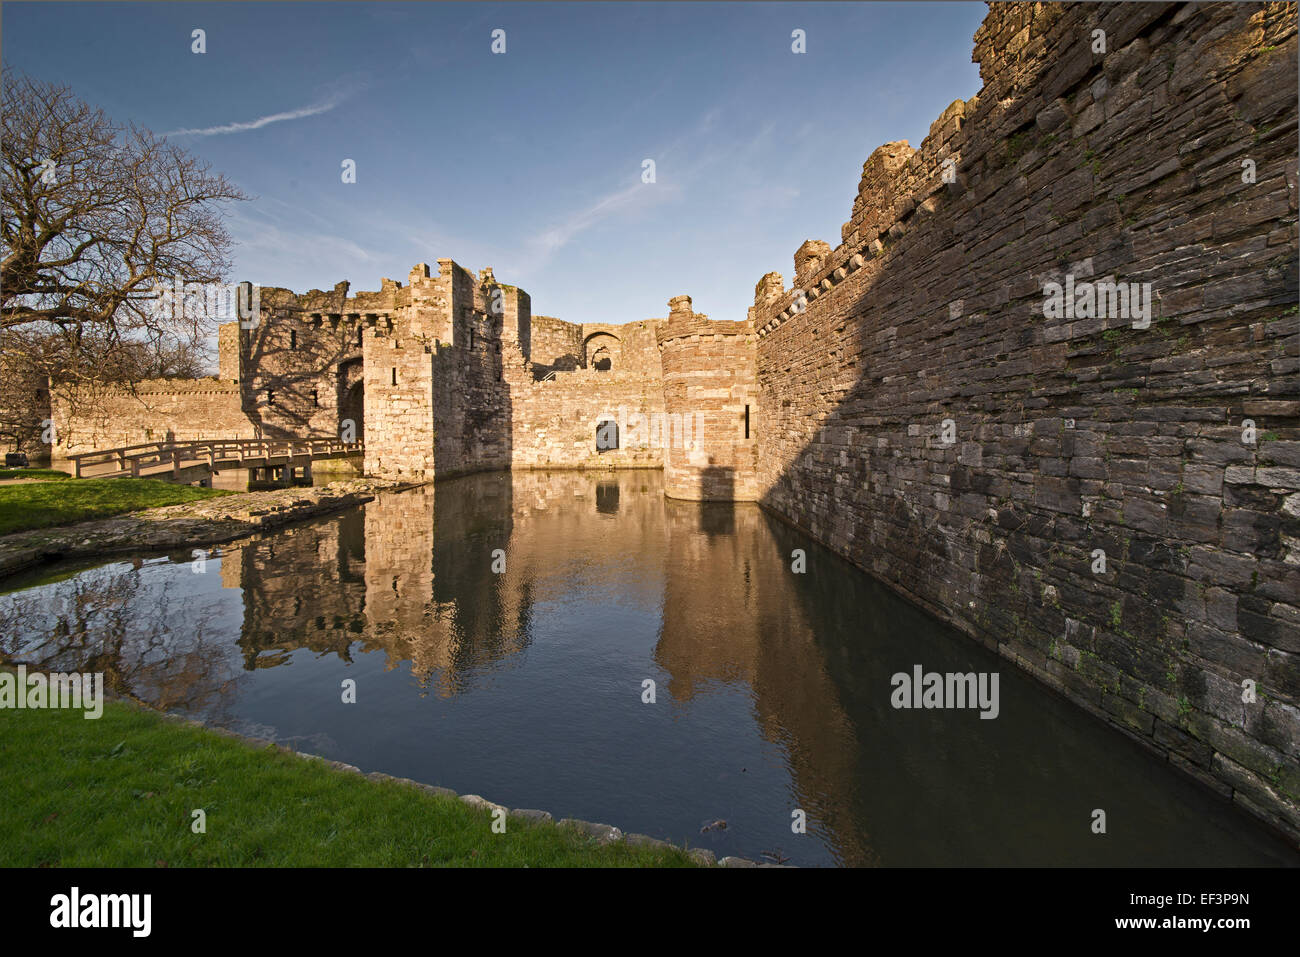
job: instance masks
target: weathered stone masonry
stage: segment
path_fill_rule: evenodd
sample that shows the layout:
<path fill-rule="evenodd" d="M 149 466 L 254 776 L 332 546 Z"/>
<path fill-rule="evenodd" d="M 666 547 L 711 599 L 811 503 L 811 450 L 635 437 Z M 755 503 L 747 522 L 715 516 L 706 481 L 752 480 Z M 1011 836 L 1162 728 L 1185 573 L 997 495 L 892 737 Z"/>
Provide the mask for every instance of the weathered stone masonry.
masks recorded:
<path fill-rule="evenodd" d="M 200 385 L 148 384 L 149 408 L 127 396 L 97 423 L 55 420 L 70 446 L 91 447 L 141 433 L 333 436 L 349 421 L 365 439 L 367 473 L 425 479 L 487 468 L 663 467 L 670 497 L 753 499 L 1273 825 L 1300 839 L 1300 353 L 1297 332 L 1296 4 L 1002 4 L 992 5 L 974 40 L 984 88 L 942 112 L 919 149 L 891 142 L 869 156 L 839 245 L 809 239 L 797 250 L 792 288 L 774 271 L 762 276 L 744 321 L 712 321 L 675 296 L 668 316 L 619 326 L 534 317 L 526 293 L 443 259 L 375 292 L 262 290 L 263 318 L 253 330 L 221 329 L 221 375 Z M 1046 318 L 1043 287 L 1071 281 L 1151 284 L 1150 327 L 1121 315 Z M 621 409 L 700 425 L 681 446 L 629 442 L 599 450 L 595 430 Z M 205 392 L 200 406 L 183 398 L 186 389 Z"/>
<path fill-rule="evenodd" d="M 1296 10 L 1294 3 L 1232 6 L 996 4 L 975 37 L 984 89 L 943 112 L 919 150 L 894 142 L 871 154 L 839 247 L 809 242 L 796 254 L 796 287 L 806 292 L 806 308 L 771 274 L 759 282 L 754 310 L 760 402 L 759 469 L 764 504 L 856 563 L 1292 836 L 1300 835 L 1300 393 L 1297 383 Z M 1043 284 L 1066 275 L 1151 283 L 1157 300 L 1150 328 L 1140 331 L 1121 318 L 1044 319 Z M 1106 31 L 1106 54 L 1091 51 L 1096 29 Z M 1259 430 L 1254 444 L 1242 442 L 1246 418 Z M 1245 680 L 1256 681 L 1258 699 L 1243 703 Z M 1253 160 L 1256 181 L 1243 183 L 1244 159 Z M 943 420 L 952 420 L 955 442 L 944 444 Z"/>

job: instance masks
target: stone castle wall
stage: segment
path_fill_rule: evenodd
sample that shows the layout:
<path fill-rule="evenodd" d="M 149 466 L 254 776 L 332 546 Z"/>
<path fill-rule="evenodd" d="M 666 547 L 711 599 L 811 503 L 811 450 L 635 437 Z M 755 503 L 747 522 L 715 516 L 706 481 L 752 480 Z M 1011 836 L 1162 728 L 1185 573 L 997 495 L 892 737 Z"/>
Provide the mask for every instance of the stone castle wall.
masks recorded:
<path fill-rule="evenodd" d="M 984 89 L 944 111 L 919 149 L 888 143 L 869 157 L 841 244 L 807 243 L 797 252 L 795 290 L 765 275 L 755 300 L 760 418 L 758 469 L 765 504 L 854 562 L 1258 815 L 1300 834 L 1300 389 L 1297 385 L 1296 5 L 1156 5 L 995 4 L 975 37 Z M 1046 318 L 1044 289 L 1066 278 L 1151 283 L 1154 301 L 1149 329 L 1127 318 Z M 1095 30 L 1105 31 L 1105 53 L 1094 52 Z"/>
<path fill-rule="evenodd" d="M 686 441 L 669 440 L 665 460 L 665 491 L 670 497 L 697 500 L 754 500 L 760 496 L 757 469 L 757 421 L 758 395 L 755 371 L 755 337 L 752 322 L 713 321 L 692 311 L 690 296 L 678 296 L 670 301 L 670 316 L 657 332 L 663 370 L 665 409 L 675 420 L 691 426 Z"/>
<path fill-rule="evenodd" d="M 664 403 L 661 380 L 631 372 L 580 369 L 572 372 L 560 372 L 550 381 L 519 380 L 512 386 L 512 468 L 574 468 L 663 467 L 663 451 L 648 435 L 639 442 L 635 433 L 640 426 L 633 416 L 648 418 L 663 415 Z M 619 430 L 617 448 L 597 448 L 597 431 L 603 421 L 613 421 Z"/>
<path fill-rule="evenodd" d="M 53 390 L 52 407 L 56 441 L 51 454 L 55 462 L 71 454 L 98 449 L 167 441 L 181 442 L 212 437 L 255 438 L 255 428 L 241 408 L 239 387 L 214 377 L 207 379 L 163 379 L 139 381 L 131 390 L 76 389 L 65 385 Z"/>
<path fill-rule="evenodd" d="M 534 316 L 532 326 L 532 349 L 530 357 L 538 379 L 553 371 L 571 371 L 583 366 L 583 346 L 582 325 L 548 316 Z"/>

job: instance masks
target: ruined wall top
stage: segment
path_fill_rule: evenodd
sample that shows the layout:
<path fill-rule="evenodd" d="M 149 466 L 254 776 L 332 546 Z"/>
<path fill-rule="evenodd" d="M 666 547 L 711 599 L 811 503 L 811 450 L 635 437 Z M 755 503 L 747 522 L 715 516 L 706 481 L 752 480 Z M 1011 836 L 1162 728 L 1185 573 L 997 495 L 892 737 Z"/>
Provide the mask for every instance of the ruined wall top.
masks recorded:
<path fill-rule="evenodd" d="M 740 321 L 712 320 L 705 314 L 693 312 L 691 296 L 678 294 L 669 300 L 669 315 L 666 321 L 655 324 L 655 335 L 661 350 L 668 341 L 694 336 L 709 335 L 722 335 L 731 336 L 752 334 L 754 330 L 753 322 L 748 319 Z"/>

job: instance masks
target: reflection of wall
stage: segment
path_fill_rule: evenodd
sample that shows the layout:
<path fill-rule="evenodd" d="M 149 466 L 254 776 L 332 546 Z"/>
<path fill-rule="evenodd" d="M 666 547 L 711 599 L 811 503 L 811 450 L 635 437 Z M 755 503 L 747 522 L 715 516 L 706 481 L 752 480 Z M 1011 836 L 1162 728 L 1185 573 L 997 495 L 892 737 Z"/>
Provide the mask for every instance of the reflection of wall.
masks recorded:
<path fill-rule="evenodd" d="M 452 482 L 381 496 L 360 510 L 287 530 L 271 537 L 230 547 L 222 566 L 223 586 L 244 589 L 245 622 L 240 641 L 247 667 L 270 667 L 287 662 L 290 652 L 300 647 L 349 659 L 352 642 L 360 642 L 362 651 L 384 651 L 390 668 L 405 660 L 422 681 L 436 674 L 441 693 L 455 691 L 463 671 L 519 651 L 528 637 L 519 623 L 527 617 L 528 595 L 510 587 L 510 576 L 495 576 L 490 570 L 492 548 L 510 546 L 510 486 L 508 473 L 483 476 L 471 484 Z"/>
<path fill-rule="evenodd" d="M 359 622 L 366 600 L 364 574 L 366 553 L 361 511 L 350 511 L 328 520 L 288 528 L 274 536 L 226 547 L 222 563 L 222 585 L 244 589 L 244 624 L 239 642 L 244 651 L 246 668 L 269 667 L 288 662 L 290 651 L 304 647 L 318 654 L 332 652 L 350 661 L 349 646 L 361 636 Z"/>
<path fill-rule="evenodd" d="M 850 809 L 859 784 L 856 757 L 863 750 L 854 729 L 839 707 L 840 693 L 829 674 L 816 623 L 810 620 L 794 587 L 789 551 L 782 549 L 773 534 L 771 521 L 756 505 L 670 501 L 665 502 L 666 543 L 662 633 L 655 649 L 655 660 L 671 675 L 668 689 L 675 700 L 687 700 L 702 692 L 707 682 L 738 682 L 750 686 L 757 718 L 765 738 L 783 748 L 793 773 L 797 802 L 830 837 L 845 862 L 862 865 L 874 863 L 869 836 L 860 832 Z"/>

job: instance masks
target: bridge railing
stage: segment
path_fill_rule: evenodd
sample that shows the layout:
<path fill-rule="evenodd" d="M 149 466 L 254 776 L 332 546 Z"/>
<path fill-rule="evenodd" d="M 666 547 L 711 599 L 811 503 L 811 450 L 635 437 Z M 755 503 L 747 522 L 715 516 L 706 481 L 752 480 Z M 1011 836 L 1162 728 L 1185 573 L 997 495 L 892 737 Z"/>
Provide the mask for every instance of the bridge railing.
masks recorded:
<path fill-rule="evenodd" d="M 273 439 L 215 439 L 176 443 L 148 443 L 74 454 L 66 457 L 73 463 L 76 477 L 81 479 L 88 468 L 109 464 L 116 466 L 111 476 L 129 472 L 132 477 L 138 477 L 142 469 L 170 464 L 173 474 L 178 474 L 184 464 L 206 464 L 211 468 L 220 463 L 242 462 L 249 459 L 296 458 L 315 458 L 341 454 L 356 454 L 364 451 L 363 443 L 329 439 L 282 440 Z"/>

